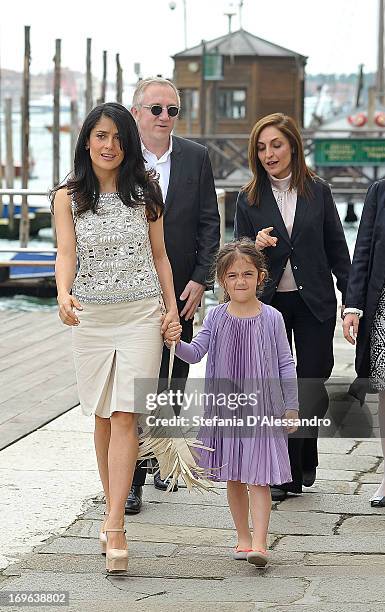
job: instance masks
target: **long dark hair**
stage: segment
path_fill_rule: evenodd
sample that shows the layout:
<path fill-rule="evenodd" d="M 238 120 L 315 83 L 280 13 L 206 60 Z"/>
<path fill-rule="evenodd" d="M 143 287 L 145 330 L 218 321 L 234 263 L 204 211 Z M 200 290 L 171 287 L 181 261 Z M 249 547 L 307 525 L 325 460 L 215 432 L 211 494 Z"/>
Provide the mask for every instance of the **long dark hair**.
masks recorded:
<path fill-rule="evenodd" d="M 267 180 L 267 174 L 260 161 L 258 155 L 258 140 L 263 129 L 270 126 L 274 126 L 285 135 L 289 142 L 292 151 L 291 168 L 291 178 L 290 189 L 296 189 L 299 195 L 306 195 L 311 199 L 312 195 L 309 185 L 309 179 L 312 180 L 315 175 L 313 171 L 309 169 L 305 162 L 305 158 L 301 135 L 293 118 L 282 113 L 273 113 L 258 120 L 255 124 L 250 135 L 248 153 L 249 166 L 253 176 L 251 180 L 241 189 L 247 194 L 248 204 L 259 206 L 262 196 L 262 192 Z"/>
<path fill-rule="evenodd" d="M 161 191 L 154 171 L 146 171 L 138 130 L 134 119 L 129 111 L 123 105 L 116 103 L 105 103 L 97 106 L 91 110 L 85 119 L 79 134 L 75 151 L 73 172 L 59 185 L 52 190 L 50 196 L 53 208 L 55 195 L 59 189 L 66 188 L 69 195 L 73 196 L 76 203 L 76 214 L 80 215 L 89 210 L 95 213 L 100 193 L 99 180 L 95 174 L 87 145 L 92 130 L 102 117 L 109 117 L 116 126 L 120 141 L 120 146 L 124 153 L 123 160 L 118 169 L 117 184 L 117 191 L 123 203 L 129 207 L 145 205 L 148 218 L 154 222 L 163 212 L 164 206 Z"/>

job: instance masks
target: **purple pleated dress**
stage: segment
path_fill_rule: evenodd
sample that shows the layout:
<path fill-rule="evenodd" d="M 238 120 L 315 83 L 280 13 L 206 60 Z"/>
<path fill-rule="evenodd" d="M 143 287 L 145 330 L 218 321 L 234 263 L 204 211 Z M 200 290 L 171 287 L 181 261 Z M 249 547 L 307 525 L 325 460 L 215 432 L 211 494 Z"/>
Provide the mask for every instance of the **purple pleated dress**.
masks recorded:
<path fill-rule="evenodd" d="M 190 363 L 197 363 L 208 351 L 205 391 L 209 397 L 221 397 L 221 404 L 224 396 L 236 393 L 238 398 L 242 396 L 242 404 L 231 410 L 228 405 L 220 405 L 211 399 L 206 400 L 204 411 L 205 423 L 214 416 L 218 419 L 233 419 L 233 423 L 227 426 L 215 424 L 203 424 L 197 437 L 208 447 L 214 448 L 214 452 L 200 451 L 199 464 L 212 472 L 214 481 L 239 481 L 243 483 L 261 485 L 280 484 L 292 481 L 288 454 L 286 430 L 281 426 L 261 426 L 263 420 L 282 417 L 286 409 L 298 409 L 298 402 L 295 366 L 287 339 L 282 315 L 273 307 L 263 304 L 260 315 L 246 318 L 235 317 L 227 312 L 228 304 L 223 304 L 210 310 L 203 323 L 202 329 L 190 344 L 181 342 L 177 346 L 176 353 L 178 357 Z"/>

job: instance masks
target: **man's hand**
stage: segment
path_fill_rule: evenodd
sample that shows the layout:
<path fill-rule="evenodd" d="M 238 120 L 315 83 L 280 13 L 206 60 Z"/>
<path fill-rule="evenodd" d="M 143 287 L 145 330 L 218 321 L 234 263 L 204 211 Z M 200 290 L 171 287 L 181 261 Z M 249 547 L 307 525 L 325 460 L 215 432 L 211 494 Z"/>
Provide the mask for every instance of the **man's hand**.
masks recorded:
<path fill-rule="evenodd" d="M 180 313 L 180 316 L 185 318 L 185 320 L 193 319 L 198 307 L 200 303 L 205 290 L 205 286 L 190 279 L 185 288 L 180 296 L 180 300 L 187 300 L 185 305 Z"/>
<path fill-rule="evenodd" d="M 349 313 L 344 317 L 343 322 L 343 333 L 345 338 L 349 343 L 353 345 L 355 344 L 359 326 L 359 319 L 358 315 Z"/>
<path fill-rule="evenodd" d="M 298 411 L 293 409 L 287 409 L 285 412 L 284 418 L 288 420 L 294 420 L 298 419 L 298 415 L 299 415 Z M 289 435 L 297 431 L 298 427 L 297 425 L 291 425 L 293 426 L 286 425 L 286 429 Z"/>

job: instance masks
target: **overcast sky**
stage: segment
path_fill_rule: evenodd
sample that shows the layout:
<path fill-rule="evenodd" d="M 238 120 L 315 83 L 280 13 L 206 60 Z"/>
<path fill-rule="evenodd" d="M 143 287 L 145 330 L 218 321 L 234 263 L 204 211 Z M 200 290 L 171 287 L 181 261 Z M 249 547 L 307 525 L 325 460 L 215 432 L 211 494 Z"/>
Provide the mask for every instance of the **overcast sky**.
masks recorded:
<path fill-rule="evenodd" d="M 94 74 L 100 76 L 102 51 L 106 49 L 109 55 L 108 77 L 115 79 L 115 67 L 113 61 L 116 52 L 120 52 L 125 81 L 134 79 L 133 62 L 141 62 L 143 76 L 161 74 L 171 77 L 173 64 L 170 56 L 184 48 L 183 22 L 183 0 L 175 0 L 176 7 L 174 11 L 169 10 L 169 0 L 112 0 L 108 2 L 97 0 L 66 0 L 62 2 L 43 0 L 2 0 L 0 19 L 0 61 L 2 67 L 22 71 L 24 25 L 31 25 L 32 73 L 51 69 L 56 37 L 62 39 L 62 65 L 81 71 L 85 70 L 86 37 L 91 37 L 93 42 L 92 57 Z M 260 37 L 308 56 L 307 73 L 356 72 L 359 63 L 364 63 L 366 72 L 375 70 L 377 59 L 377 32 L 378 0 L 248 0 L 244 0 L 243 17 L 243 28 Z M 227 0 L 186 0 L 187 16 L 188 46 L 196 45 L 202 39 L 210 40 L 227 32 L 227 19 L 224 15 L 230 4 Z M 233 20 L 233 30 L 238 29 L 239 21 L 237 15 Z M 236 11 L 239 2 L 235 0 L 233 4 Z"/>

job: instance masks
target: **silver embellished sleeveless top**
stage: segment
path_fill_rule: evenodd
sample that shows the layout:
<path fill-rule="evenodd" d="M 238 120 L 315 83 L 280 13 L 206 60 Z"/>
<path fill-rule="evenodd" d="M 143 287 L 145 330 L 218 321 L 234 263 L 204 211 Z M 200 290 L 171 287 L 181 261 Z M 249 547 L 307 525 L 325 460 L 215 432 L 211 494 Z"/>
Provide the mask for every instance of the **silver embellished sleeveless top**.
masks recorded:
<path fill-rule="evenodd" d="M 96 213 L 88 211 L 79 216 L 76 215 L 76 203 L 72 201 L 77 248 L 78 264 L 78 271 L 71 291 L 80 301 L 104 304 L 116 302 L 133 301 L 161 295 L 161 290 L 154 263 L 149 235 L 149 228 L 144 205 L 133 208 L 125 206 L 117 193 L 100 193 Z"/>

